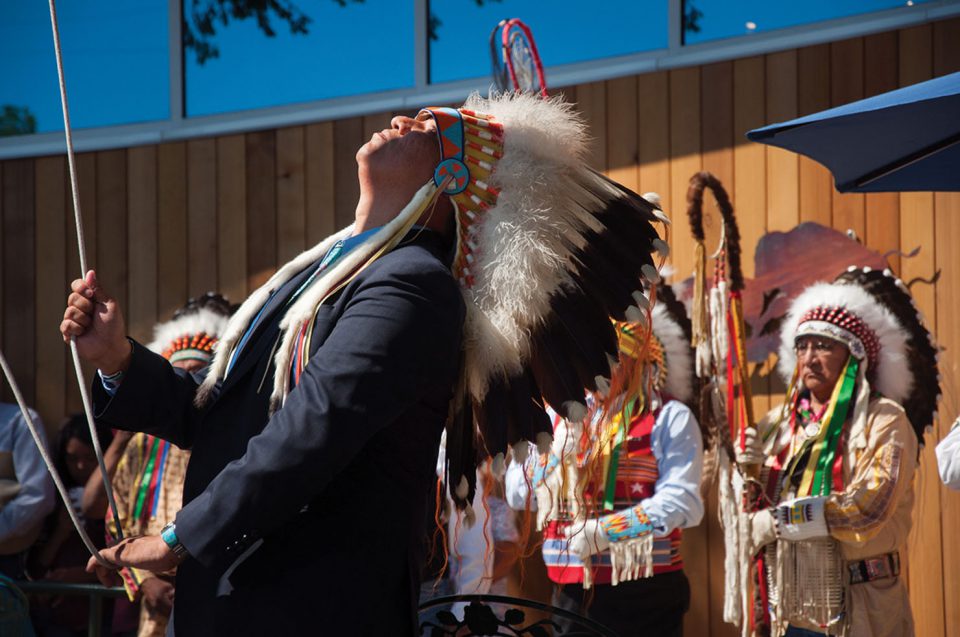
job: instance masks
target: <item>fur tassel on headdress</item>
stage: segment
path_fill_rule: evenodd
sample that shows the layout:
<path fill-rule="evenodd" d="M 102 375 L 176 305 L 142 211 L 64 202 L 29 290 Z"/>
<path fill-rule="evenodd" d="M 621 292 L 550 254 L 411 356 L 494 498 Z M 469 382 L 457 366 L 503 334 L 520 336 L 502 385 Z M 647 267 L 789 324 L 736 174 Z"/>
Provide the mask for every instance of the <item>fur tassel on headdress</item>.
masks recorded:
<path fill-rule="evenodd" d="M 260 310 L 267 302 L 272 294 L 295 275 L 311 264 L 319 260 L 337 241 L 351 236 L 353 224 L 325 239 L 318 244 L 302 253 L 279 269 L 268 281 L 249 296 L 230 320 L 224 333 L 216 348 L 215 356 L 207 376 L 197 392 L 194 401 L 197 407 L 204 407 L 211 397 L 215 387 L 225 376 L 228 364 L 234 350 L 245 331 Z"/>

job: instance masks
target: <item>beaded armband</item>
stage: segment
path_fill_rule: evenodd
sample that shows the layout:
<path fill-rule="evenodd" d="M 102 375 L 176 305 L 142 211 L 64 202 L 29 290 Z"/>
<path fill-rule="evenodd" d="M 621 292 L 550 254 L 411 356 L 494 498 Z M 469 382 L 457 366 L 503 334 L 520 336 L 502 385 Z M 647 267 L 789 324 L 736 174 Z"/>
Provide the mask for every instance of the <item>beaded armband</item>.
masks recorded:
<path fill-rule="evenodd" d="M 604 516 L 599 519 L 600 525 L 610 542 L 614 543 L 649 535 L 653 533 L 653 527 L 642 506 L 639 505 Z"/>
<path fill-rule="evenodd" d="M 820 496 L 808 496 L 787 501 L 782 503 L 774 509 L 774 516 L 776 523 L 777 536 L 782 539 L 790 541 L 801 541 L 829 537 L 829 532 L 825 518 L 825 507 L 826 497 Z"/>

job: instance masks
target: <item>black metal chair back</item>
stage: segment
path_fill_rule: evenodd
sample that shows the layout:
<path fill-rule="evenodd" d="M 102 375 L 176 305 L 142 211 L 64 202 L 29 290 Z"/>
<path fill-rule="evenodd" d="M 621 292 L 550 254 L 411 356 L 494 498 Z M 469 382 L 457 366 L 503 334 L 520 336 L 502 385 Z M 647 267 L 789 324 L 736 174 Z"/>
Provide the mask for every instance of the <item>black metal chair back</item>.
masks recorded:
<path fill-rule="evenodd" d="M 419 634 L 428 637 L 475 637 L 486 636 L 519 637 L 617 637 L 616 633 L 594 621 L 567 610 L 534 601 L 497 595 L 455 595 L 435 598 L 422 603 L 419 608 Z M 452 611 L 455 606 L 462 607 L 461 618 Z"/>

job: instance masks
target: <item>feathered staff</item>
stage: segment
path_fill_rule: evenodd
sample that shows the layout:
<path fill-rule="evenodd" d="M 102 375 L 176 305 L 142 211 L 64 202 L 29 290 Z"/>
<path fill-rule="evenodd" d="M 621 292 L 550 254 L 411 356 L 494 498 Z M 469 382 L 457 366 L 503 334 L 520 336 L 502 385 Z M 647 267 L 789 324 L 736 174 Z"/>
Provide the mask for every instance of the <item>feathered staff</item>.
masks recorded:
<path fill-rule="evenodd" d="M 692 344 L 696 352 L 696 374 L 707 381 L 701 406 L 701 416 L 718 442 L 718 472 L 721 518 L 726 544 L 724 621 L 744 626 L 744 635 L 749 632 L 752 621 L 742 622 L 744 617 L 751 618 L 752 600 L 750 571 L 752 560 L 748 554 L 749 518 L 743 490 L 744 481 L 755 480 L 757 475 L 744 475 L 737 466 L 737 449 L 744 450 L 747 430 L 754 422 L 745 343 L 746 339 L 742 295 L 744 284 L 741 262 L 740 237 L 732 205 L 720 181 L 709 172 L 698 172 L 691 178 L 687 196 L 689 221 L 695 242 L 695 268 L 692 316 Z M 708 188 L 712 191 L 722 218 L 722 234 L 719 248 L 715 254 L 712 285 L 707 277 L 707 253 L 704 245 L 703 212 L 703 192 Z M 751 465 L 749 471 L 756 474 L 757 467 Z"/>

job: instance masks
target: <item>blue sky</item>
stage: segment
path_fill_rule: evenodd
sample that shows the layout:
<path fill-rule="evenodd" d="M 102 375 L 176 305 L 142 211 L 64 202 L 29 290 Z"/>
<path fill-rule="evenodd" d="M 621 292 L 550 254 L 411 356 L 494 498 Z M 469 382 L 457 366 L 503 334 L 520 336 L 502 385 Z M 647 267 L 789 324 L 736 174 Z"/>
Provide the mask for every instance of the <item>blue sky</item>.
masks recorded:
<path fill-rule="evenodd" d="M 413 86 L 414 82 L 414 41 L 413 0 L 364 0 L 341 7 L 333 0 L 294 0 L 311 18 L 308 35 L 295 35 L 274 19 L 277 37 L 267 38 L 250 19 L 219 28 L 214 41 L 221 55 L 199 66 L 192 50 L 184 53 L 187 116 L 235 111 Z M 483 0 L 431 0 L 431 12 L 439 19 L 438 40 L 431 44 L 430 71 L 432 82 L 490 77 L 488 34 L 502 17 L 519 17 L 532 28 L 545 65 L 549 66 L 667 47 L 667 0 L 612 0 L 592 4 L 583 0 Z M 80 128 L 169 118 L 168 0 L 60 0 L 58 5 L 73 126 Z M 40 132 L 63 129 L 47 4 L 41 0 L 8 0 L 0 4 L 0 60 L 4 60 L 0 84 L 0 105 L 27 107 L 36 116 Z M 687 33 L 688 43 L 749 34 L 748 21 L 762 31 L 829 18 L 905 5 L 907 0 L 806 0 L 792 3 L 751 0 L 690 0 L 702 13 L 700 34 Z"/>
<path fill-rule="evenodd" d="M 169 114 L 168 76 L 167 0 L 66 0 L 57 4 L 72 124 L 77 127 L 138 122 L 167 118 Z M 0 5 L 0 58 L 3 62 L 0 77 L 0 105 L 26 106 L 37 117 L 38 131 L 62 130 L 63 126 L 48 4 L 40 0 L 7 0 Z"/>
<path fill-rule="evenodd" d="M 220 57 L 199 65 L 193 53 L 188 51 L 185 57 L 187 108 L 188 116 L 221 112 L 226 104 L 233 110 L 271 106 L 410 86 L 414 85 L 413 38 L 414 23 L 411 2 L 407 0 L 367 0 L 341 7 L 331 0 L 301 0 L 297 3 L 312 19 L 308 35 L 293 35 L 280 23 L 275 23 L 276 37 L 266 39 L 252 21 L 234 23 L 219 31 L 215 41 L 220 50 Z"/>

